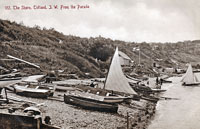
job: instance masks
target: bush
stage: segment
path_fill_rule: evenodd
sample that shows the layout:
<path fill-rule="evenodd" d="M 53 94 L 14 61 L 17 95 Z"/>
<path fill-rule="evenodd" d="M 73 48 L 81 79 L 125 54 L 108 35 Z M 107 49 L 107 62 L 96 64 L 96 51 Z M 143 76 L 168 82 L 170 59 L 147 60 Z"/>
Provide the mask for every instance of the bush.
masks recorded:
<path fill-rule="evenodd" d="M 93 57 L 98 59 L 99 60 L 100 58 L 101 61 L 105 61 L 112 55 L 113 51 L 112 49 L 107 47 L 100 43 L 95 43 L 91 48 L 89 54 L 90 55 Z"/>

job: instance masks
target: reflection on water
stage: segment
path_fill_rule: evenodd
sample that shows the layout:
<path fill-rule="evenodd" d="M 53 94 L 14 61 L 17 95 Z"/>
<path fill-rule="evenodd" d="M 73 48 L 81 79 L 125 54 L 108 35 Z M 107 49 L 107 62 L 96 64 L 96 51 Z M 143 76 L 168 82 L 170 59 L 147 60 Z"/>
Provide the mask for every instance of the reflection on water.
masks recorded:
<path fill-rule="evenodd" d="M 172 98 L 178 98 L 178 100 L 174 99 L 175 100 L 160 100 L 157 105 L 157 108 L 154 120 L 152 122 L 148 128 L 149 129 L 200 129 L 200 86 L 198 87 L 190 87 L 182 86 L 180 80 L 182 79 L 179 77 L 175 77 L 170 79 L 173 81 L 173 84 L 164 84 L 163 87 L 164 88 L 168 90 L 164 93 L 160 95 Z M 199 79 L 200 78 L 200 74 L 198 73 L 197 75 Z"/>

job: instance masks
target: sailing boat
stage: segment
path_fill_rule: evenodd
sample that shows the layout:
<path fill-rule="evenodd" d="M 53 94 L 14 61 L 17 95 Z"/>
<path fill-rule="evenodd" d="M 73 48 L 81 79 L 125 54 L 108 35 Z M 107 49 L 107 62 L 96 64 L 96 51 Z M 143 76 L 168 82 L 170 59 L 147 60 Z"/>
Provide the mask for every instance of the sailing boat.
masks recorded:
<path fill-rule="evenodd" d="M 200 84 L 200 82 L 197 77 L 193 72 L 191 64 L 189 64 L 188 68 L 185 74 L 186 75 L 183 75 L 181 82 L 183 82 L 183 85 L 187 86 L 198 85 Z"/>
<path fill-rule="evenodd" d="M 86 87 L 79 87 L 80 89 L 88 93 L 88 92 L 91 93 L 99 95 L 104 97 L 103 101 L 105 102 L 114 103 L 120 103 L 126 100 L 134 99 L 135 100 L 139 100 L 140 97 L 137 94 L 131 87 L 129 84 L 128 78 L 125 76 L 122 70 L 119 57 L 118 48 L 116 48 L 114 55 L 112 59 L 108 73 L 104 84 L 104 88 L 103 89 Z M 126 94 L 126 98 L 125 96 Z"/>
<path fill-rule="evenodd" d="M 118 47 L 117 47 L 114 54 L 108 73 L 107 77 L 105 82 L 104 89 L 115 92 L 122 93 L 134 96 L 137 96 L 137 93 L 133 90 L 129 84 L 128 80 L 124 74 L 121 67 L 120 62 L 118 50 Z M 110 95 L 112 96 L 106 96 L 104 99 L 104 101 L 109 102 L 116 102 L 125 101 L 123 100 L 127 99 L 131 97 L 115 96 L 114 96 Z"/>
<path fill-rule="evenodd" d="M 118 108 L 117 102 L 118 103 L 120 103 L 124 101 L 129 100 L 133 98 L 133 96 L 137 96 L 137 94 L 131 87 L 128 82 L 128 80 L 124 74 L 123 73 L 120 63 L 118 51 L 118 48 L 116 48 L 110 67 L 105 83 L 103 91 L 102 89 L 98 91 L 110 92 L 110 95 L 102 96 L 100 95 L 92 96 L 91 97 L 89 93 L 86 94 L 90 96 L 86 96 L 84 95 L 78 94 L 80 95 L 72 94 L 64 95 L 64 101 L 65 103 L 79 106 L 83 108 L 101 111 L 116 112 L 117 112 Z M 127 94 L 131 96 L 126 97 L 124 96 L 114 95 L 115 93 L 118 94 Z M 96 99 L 97 96 L 101 97 L 103 99 Z"/>

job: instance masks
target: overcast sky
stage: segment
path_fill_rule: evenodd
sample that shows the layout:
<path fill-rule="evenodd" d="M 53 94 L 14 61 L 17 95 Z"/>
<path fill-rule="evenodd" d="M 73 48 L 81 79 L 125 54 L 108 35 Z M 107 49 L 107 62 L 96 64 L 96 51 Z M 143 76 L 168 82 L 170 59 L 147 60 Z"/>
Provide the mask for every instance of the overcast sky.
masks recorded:
<path fill-rule="evenodd" d="M 103 37 L 133 42 L 175 42 L 179 41 L 200 39 L 200 0 L 0 0 L 0 18 L 18 22 L 18 23 L 22 21 L 25 25 L 30 26 L 38 25 L 42 27 L 51 28 L 51 27 L 67 35 L 69 34 L 84 37 L 95 37 L 100 35 Z M 90 9 L 83 9 L 79 10 L 75 9 L 57 10 L 56 9 L 52 10 L 47 9 L 45 10 L 5 10 L 4 6 L 11 6 L 15 5 L 20 6 L 24 5 L 33 7 L 33 5 L 63 5 L 67 6 L 74 5 L 79 5 L 88 5 Z"/>

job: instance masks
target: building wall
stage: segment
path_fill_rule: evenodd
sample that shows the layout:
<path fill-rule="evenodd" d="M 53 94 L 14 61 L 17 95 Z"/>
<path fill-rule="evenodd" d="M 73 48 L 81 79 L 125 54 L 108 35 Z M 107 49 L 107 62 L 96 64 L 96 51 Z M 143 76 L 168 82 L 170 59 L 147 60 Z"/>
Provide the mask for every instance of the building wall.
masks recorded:
<path fill-rule="evenodd" d="M 165 72 L 170 73 L 176 72 L 175 71 L 175 69 L 173 68 L 165 68 Z"/>
<path fill-rule="evenodd" d="M 123 66 L 130 66 L 130 60 L 125 59 L 122 57 L 120 57 L 120 64 Z"/>

